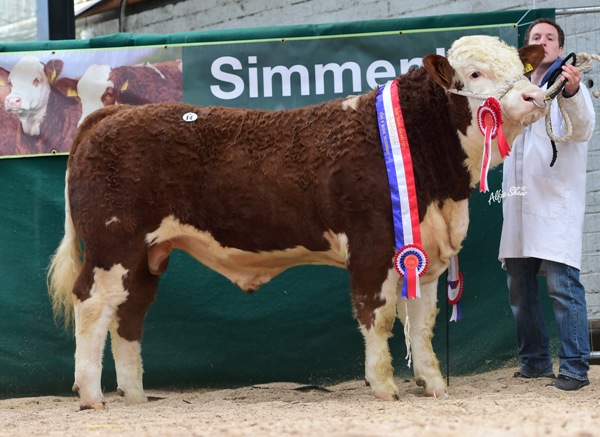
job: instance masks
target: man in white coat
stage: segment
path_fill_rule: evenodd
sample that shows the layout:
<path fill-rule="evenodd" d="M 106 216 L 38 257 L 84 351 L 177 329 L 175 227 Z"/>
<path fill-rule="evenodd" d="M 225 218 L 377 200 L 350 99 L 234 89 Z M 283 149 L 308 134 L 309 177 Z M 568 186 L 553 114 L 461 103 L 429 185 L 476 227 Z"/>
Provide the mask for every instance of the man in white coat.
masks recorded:
<path fill-rule="evenodd" d="M 556 143 L 557 155 L 553 166 L 553 149 L 546 131 L 544 118 L 526 128 L 513 144 L 512 151 L 503 164 L 503 223 L 499 254 L 499 258 L 506 270 L 510 304 L 515 317 L 520 368 L 513 376 L 520 378 L 553 377 L 552 386 L 564 390 L 577 390 L 589 384 L 588 375 L 590 349 L 585 291 L 579 279 L 586 190 L 586 174 L 588 143 L 594 130 L 595 116 L 589 92 L 581 80 L 581 71 L 568 63 L 561 68 L 565 33 L 553 20 L 541 19 L 532 22 L 525 35 L 525 43 L 544 45 L 545 56 L 540 66 L 532 74 L 531 81 L 545 88 L 550 86 L 547 82 L 557 69 L 560 75 L 556 80 L 567 80 L 563 90 L 564 106 L 573 126 L 573 132 L 569 141 Z M 537 274 L 545 273 L 547 290 L 552 301 L 560 342 L 558 377 L 554 378 L 550 345 L 538 293 Z M 554 136 L 562 138 L 564 125 L 556 99 L 551 103 L 551 116 Z"/>

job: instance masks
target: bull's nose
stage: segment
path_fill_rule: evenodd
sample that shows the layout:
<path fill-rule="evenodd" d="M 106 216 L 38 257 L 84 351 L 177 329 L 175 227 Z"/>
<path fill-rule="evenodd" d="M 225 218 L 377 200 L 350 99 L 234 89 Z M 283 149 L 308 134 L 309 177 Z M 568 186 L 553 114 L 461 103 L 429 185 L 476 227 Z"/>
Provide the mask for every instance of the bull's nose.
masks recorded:
<path fill-rule="evenodd" d="M 546 106 L 545 96 L 544 92 L 540 89 L 538 90 L 533 90 L 522 93 L 522 99 L 527 102 L 532 103 L 536 107 L 540 109 L 545 109 L 547 105 Z"/>
<path fill-rule="evenodd" d="M 12 109 L 17 109 L 21 107 L 22 103 L 22 102 L 21 98 L 14 96 L 10 96 L 10 95 L 6 97 L 5 102 L 5 106 L 7 110 Z"/>

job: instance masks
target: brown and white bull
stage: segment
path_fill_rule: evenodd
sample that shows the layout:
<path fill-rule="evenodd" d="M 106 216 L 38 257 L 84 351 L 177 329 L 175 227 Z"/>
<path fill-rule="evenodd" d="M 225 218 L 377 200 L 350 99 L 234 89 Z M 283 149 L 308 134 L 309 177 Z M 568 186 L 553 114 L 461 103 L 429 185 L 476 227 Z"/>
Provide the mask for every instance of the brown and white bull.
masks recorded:
<path fill-rule="evenodd" d="M 434 54 L 423 58 L 424 67 L 396 78 L 412 155 L 423 245 L 429 257 L 429 268 L 421 280 L 421 299 L 398 299 L 399 275 L 393 267 L 395 245 L 390 196 L 375 107 L 377 89 L 359 96 L 291 110 L 269 111 L 194 106 L 182 103 L 105 107 L 88 116 L 77 133 L 67 168 L 65 234 L 49 269 L 50 294 L 56 311 L 75 323 L 76 345 L 74 390 L 79 392 L 81 408 L 104 408 L 101 380 L 103 346 L 110 330 L 119 391 L 131 403 L 146 401 L 142 383 L 141 339 L 144 317 L 155 296 L 160 273 L 166 270 L 170 253 L 179 248 L 232 281 L 244 291 L 253 291 L 287 268 L 303 264 L 324 264 L 348 269 L 354 313 L 366 342 L 365 377 L 375 396 L 391 401 L 398 398 L 388 341 L 396 316 L 404 322 L 408 314 L 415 379 L 428 395 L 440 396 L 447 390 L 431 342 L 436 312 L 437 279 L 447 269 L 450 257 L 458 253 L 468 228 L 468 200 L 479 177 L 484 139 L 474 119 L 480 100 L 448 92 L 454 88 L 492 96 L 514 77 L 522 77 L 501 97 L 505 135 L 510 144 L 523 126 L 541 117 L 544 94 L 523 76 L 523 62 L 535 66 L 544 55 L 539 46 L 521 48 L 519 53 L 493 36 L 464 37 L 454 43 L 447 58 Z M 494 152 L 493 165 L 500 162 L 499 152 Z M 82 257 L 80 240 L 86 251 Z"/>

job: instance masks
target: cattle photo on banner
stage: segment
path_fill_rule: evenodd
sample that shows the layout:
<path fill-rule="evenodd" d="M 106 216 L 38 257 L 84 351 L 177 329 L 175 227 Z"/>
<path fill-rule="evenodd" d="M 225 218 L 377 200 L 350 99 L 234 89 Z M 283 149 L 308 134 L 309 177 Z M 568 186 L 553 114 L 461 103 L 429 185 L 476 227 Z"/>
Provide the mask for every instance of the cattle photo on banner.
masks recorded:
<path fill-rule="evenodd" d="M 118 103 L 140 104 L 164 101 L 182 101 L 182 87 L 181 49 L 176 47 L 171 49 L 157 48 L 135 48 L 108 50 L 62 51 L 1 54 L 0 59 L 1 102 L 0 115 L 0 156 L 29 156 L 69 152 L 77 128 L 85 116 L 102 106 Z"/>

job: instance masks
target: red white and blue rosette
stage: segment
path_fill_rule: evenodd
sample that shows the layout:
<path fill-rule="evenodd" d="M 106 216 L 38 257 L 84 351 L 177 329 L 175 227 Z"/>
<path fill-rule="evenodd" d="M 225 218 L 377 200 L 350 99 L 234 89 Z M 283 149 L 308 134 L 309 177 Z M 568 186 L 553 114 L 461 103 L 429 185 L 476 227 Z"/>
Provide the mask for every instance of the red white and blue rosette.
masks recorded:
<path fill-rule="evenodd" d="M 458 255 L 455 255 L 450 258 L 447 277 L 447 301 L 452 307 L 452 313 L 450 321 L 458 321 L 462 319 L 462 314 L 460 304 L 460 300 L 462 296 L 464 282 L 462 273 L 459 270 L 458 259 Z"/>
<path fill-rule="evenodd" d="M 420 297 L 420 287 L 418 278 L 422 276 L 426 272 L 428 265 L 428 258 L 425 252 L 421 247 L 414 244 L 408 244 L 396 252 L 394 259 L 394 266 L 396 270 L 403 278 L 401 297 L 410 298 Z"/>

